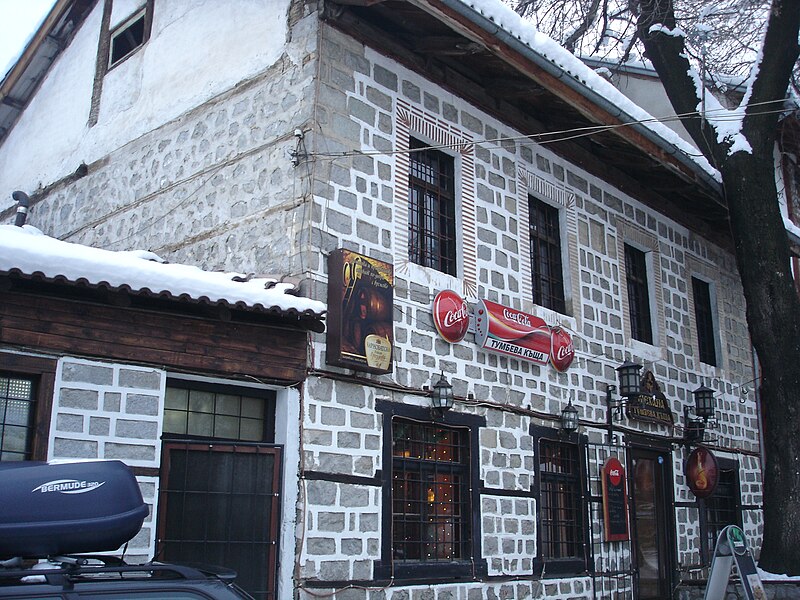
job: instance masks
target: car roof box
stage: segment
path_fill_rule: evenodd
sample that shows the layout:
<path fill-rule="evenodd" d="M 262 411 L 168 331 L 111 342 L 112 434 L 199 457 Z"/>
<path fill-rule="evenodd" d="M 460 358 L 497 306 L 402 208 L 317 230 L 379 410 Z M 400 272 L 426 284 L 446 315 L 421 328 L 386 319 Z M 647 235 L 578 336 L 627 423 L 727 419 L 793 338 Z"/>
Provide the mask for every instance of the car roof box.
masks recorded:
<path fill-rule="evenodd" d="M 135 477 L 128 467 L 120 461 L 87 461 L 67 463 L 18 462 L 0 462 L 0 558 L 18 556 L 29 558 L 38 558 L 55 555 L 116 550 L 137 534 L 148 512 Z"/>

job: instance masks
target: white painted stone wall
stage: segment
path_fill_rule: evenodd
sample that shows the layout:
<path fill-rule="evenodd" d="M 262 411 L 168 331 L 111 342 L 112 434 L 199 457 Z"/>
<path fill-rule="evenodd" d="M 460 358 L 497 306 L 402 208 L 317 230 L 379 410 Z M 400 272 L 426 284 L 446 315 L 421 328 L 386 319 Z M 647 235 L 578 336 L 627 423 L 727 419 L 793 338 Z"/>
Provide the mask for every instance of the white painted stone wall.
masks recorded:
<path fill-rule="evenodd" d="M 30 193 L 74 172 L 81 162 L 90 164 L 237 85 L 257 75 L 280 60 L 286 48 L 288 0 L 227 0 L 223 2 L 197 2 L 193 0 L 171 0 L 156 4 L 150 41 L 121 64 L 109 71 L 104 78 L 98 123 L 91 127 L 88 123 L 103 3 L 97 3 L 66 52 L 59 57 L 34 98 L 0 148 L 0 209 L 11 205 L 10 192 L 19 189 Z M 115 0 L 111 27 L 129 17 L 144 3 Z"/>

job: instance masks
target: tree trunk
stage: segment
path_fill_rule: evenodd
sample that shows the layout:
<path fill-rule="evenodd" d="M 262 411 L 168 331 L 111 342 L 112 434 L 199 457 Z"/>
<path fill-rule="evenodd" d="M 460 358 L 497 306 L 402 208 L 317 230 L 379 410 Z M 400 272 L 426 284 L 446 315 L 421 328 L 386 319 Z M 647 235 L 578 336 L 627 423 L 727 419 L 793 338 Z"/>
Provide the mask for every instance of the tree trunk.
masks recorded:
<path fill-rule="evenodd" d="M 800 303 L 792 283 L 786 234 L 776 200 L 774 154 L 761 151 L 762 155 L 739 152 L 728 158 L 721 168 L 729 210 L 732 233 L 735 241 L 737 263 L 745 295 L 750 336 L 758 354 L 762 377 L 760 392 L 764 448 L 767 459 L 763 477 L 764 537 L 759 564 L 766 571 L 800 575 Z"/>

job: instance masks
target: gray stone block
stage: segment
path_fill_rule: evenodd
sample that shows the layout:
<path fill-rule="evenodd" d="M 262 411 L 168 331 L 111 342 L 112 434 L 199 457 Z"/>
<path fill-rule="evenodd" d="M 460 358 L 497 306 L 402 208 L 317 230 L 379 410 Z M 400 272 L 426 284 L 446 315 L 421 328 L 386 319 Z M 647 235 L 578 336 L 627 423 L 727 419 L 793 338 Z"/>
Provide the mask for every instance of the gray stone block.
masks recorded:
<path fill-rule="evenodd" d="M 97 410 L 99 406 L 99 393 L 96 391 L 65 388 L 60 391 L 59 398 L 59 407 L 92 410 Z"/>
<path fill-rule="evenodd" d="M 100 366 L 66 362 L 63 366 L 62 371 L 62 377 L 63 381 L 88 383 L 100 385 L 113 385 L 113 368 Z"/>
<path fill-rule="evenodd" d="M 161 374 L 157 371 L 146 371 L 126 369 L 122 368 L 119 372 L 119 385 L 123 387 L 134 388 L 158 390 L 160 388 Z"/>

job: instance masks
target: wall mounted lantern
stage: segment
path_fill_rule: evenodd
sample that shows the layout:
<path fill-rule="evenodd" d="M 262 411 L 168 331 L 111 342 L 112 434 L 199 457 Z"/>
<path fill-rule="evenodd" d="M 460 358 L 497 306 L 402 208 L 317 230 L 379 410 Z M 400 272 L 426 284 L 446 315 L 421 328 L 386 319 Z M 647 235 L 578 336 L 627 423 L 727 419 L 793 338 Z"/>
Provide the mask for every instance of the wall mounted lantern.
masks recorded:
<path fill-rule="evenodd" d="M 446 412 L 453 406 L 454 398 L 452 386 L 446 379 L 442 371 L 440 378 L 433 384 L 431 392 L 431 408 L 434 416 L 443 417 Z"/>
<path fill-rule="evenodd" d="M 572 403 L 572 399 L 570 399 L 568 405 L 562 410 L 560 420 L 560 428 L 561 432 L 568 434 L 576 431 L 579 426 L 579 418 L 578 411 Z"/>
<path fill-rule="evenodd" d="M 693 415 L 690 406 L 683 406 L 684 418 L 683 443 L 687 448 L 693 444 L 697 444 L 703 441 L 708 420 L 715 417 L 715 405 L 714 390 L 703 385 L 693 391 L 695 405 Z"/>
<path fill-rule="evenodd" d="M 634 404 L 638 399 L 640 392 L 640 371 L 643 365 L 627 361 L 615 369 L 618 373 L 618 386 L 610 385 L 606 386 L 607 421 L 611 422 L 612 409 L 615 414 L 619 414 L 624 406 L 628 404 Z M 614 400 L 612 393 L 617 390 L 621 399 Z"/>

